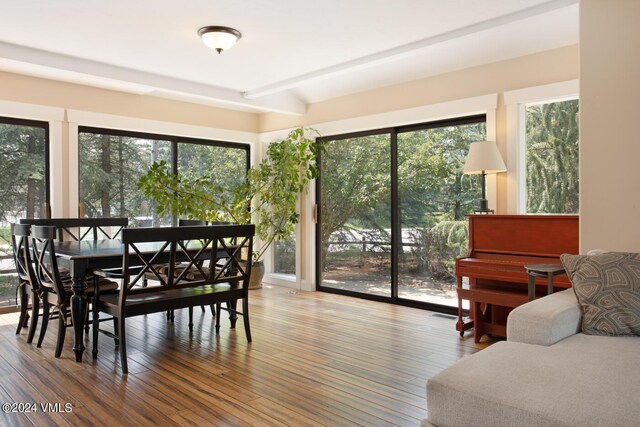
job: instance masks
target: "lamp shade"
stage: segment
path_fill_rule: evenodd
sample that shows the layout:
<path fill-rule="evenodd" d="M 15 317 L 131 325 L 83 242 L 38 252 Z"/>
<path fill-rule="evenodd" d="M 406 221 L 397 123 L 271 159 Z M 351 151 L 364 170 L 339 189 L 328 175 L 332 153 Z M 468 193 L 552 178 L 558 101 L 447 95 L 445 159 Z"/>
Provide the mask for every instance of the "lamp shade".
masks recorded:
<path fill-rule="evenodd" d="M 496 143 L 492 141 L 479 141 L 471 144 L 463 170 L 465 174 L 496 173 L 506 171 L 506 166 L 498 150 Z"/>

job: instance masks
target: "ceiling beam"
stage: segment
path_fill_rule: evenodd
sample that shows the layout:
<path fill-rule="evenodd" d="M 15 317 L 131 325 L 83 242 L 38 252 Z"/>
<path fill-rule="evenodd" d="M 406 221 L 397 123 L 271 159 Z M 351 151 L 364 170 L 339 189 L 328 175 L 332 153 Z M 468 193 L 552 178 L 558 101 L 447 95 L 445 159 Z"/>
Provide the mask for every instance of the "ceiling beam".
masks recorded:
<path fill-rule="evenodd" d="M 525 9 L 483 21 L 467 26 L 373 54 L 311 72 L 295 77 L 244 92 L 244 97 L 248 99 L 254 99 L 295 88 L 307 83 L 371 67 L 417 54 L 422 50 L 440 43 L 445 42 L 504 25 L 577 4 L 579 0 L 552 0 L 547 2 Z"/>
<path fill-rule="evenodd" d="M 306 112 L 306 104 L 291 94 L 277 94 L 258 100 L 247 99 L 238 91 L 190 81 L 168 77 L 108 64 L 8 43 L 0 42 L 0 68 L 8 71 L 99 87 L 131 93 L 159 96 L 174 94 L 185 100 L 201 101 L 209 104 L 213 101 L 229 106 L 258 111 L 269 111 L 300 115 Z"/>

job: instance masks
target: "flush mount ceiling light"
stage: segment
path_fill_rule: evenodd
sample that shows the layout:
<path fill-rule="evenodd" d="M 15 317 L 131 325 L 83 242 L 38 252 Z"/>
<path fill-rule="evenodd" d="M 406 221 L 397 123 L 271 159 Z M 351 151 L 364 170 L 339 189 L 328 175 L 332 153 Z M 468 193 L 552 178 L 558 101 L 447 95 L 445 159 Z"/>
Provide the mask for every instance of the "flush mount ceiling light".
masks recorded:
<path fill-rule="evenodd" d="M 219 26 L 207 26 L 199 29 L 198 34 L 203 40 L 206 45 L 212 49 L 216 50 L 219 53 L 232 47 L 241 37 L 241 33 L 237 30 L 229 27 Z"/>

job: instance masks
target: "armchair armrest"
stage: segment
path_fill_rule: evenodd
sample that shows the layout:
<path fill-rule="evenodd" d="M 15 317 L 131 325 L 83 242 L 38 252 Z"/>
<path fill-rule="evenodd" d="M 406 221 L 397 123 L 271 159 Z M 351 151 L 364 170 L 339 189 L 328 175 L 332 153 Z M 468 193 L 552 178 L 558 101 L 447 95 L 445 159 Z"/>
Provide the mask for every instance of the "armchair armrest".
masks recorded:
<path fill-rule="evenodd" d="M 507 321 L 507 340 L 510 341 L 549 346 L 563 339 L 580 332 L 582 313 L 581 308 L 572 288 L 530 302 L 514 309 L 509 315 Z"/>

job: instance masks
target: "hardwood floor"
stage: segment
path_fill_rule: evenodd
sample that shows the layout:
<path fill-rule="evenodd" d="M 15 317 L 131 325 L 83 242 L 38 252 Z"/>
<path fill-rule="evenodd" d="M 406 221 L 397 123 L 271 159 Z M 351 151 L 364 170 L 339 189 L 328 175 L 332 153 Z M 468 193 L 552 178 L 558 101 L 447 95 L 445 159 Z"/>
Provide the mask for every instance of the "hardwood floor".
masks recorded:
<path fill-rule="evenodd" d="M 318 292 L 292 292 L 285 288 L 266 287 L 250 293 L 250 315 L 254 343 L 247 344 L 240 319 L 235 330 L 231 330 L 224 312 L 220 335 L 215 335 L 211 313 L 195 309 L 193 334 L 189 334 L 187 310 L 177 311 L 175 323 L 168 323 L 163 313 L 128 319 L 129 375 L 122 376 L 113 340 L 101 334 L 98 359 L 94 362 L 88 350 L 82 363 L 74 362 L 70 329 L 60 360 L 53 357 L 58 322 L 51 322 L 42 349 L 26 343 L 26 328 L 21 335 L 15 335 L 17 313 L 0 315 L 0 403 L 59 403 L 62 411 L 45 413 L 41 407 L 29 414 L 0 413 L 0 425 L 32 426 L 53 425 L 195 425 L 378 426 L 417 426 L 426 415 L 425 388 L 426 380 L 462 357 L 486 347 L 486 343 L 474 344 L 470 332 L 462 339 L 455 330 L 455 319 L 427 311 Z M 64 403 L 72 403 L 72 412 L 64 412 Z M 85 344 L 90 349 L 91 343 L 88 335 Z"/>

